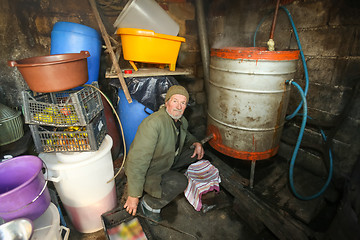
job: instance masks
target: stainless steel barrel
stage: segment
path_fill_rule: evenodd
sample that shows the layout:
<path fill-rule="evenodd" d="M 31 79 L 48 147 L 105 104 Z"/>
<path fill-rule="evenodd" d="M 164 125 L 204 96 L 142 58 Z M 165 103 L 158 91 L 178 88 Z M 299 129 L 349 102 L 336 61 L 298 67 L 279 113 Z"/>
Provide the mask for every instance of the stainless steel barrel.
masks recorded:
<path fill-rule="evenodd" d="M 268 51 L 264 48 L 224 48 L 222 49 L 211 49 L 210 74 L 208 98 L 208 134 L 213 134 L 214 138 L 209 143 L 216 150 L 230 157 L 247 160 L 260 160 L 269 158 L 277 153 L 284 122 L 290 94 L 290 86 L 285 81 L 293 79 L 296 69 L 300 51 Z"/>

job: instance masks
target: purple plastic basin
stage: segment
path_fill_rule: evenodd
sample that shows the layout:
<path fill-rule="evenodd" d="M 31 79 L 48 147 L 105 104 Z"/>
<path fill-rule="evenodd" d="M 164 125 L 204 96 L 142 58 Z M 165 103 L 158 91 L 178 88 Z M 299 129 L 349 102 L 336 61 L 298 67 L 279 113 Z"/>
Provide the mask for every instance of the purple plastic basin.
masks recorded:
<path fill-rule="evenodd" d="M 0 163 L 0 217 L 7 221 L 19 218 L 27 218 L 31 220 L 34 220 L 41 216 L 46 210 L 50 203 L 50 196 L 42 171 L 42 163 L 41 159 L 35 156 L 26 155 L 13 158 L 4 162 Z"/>

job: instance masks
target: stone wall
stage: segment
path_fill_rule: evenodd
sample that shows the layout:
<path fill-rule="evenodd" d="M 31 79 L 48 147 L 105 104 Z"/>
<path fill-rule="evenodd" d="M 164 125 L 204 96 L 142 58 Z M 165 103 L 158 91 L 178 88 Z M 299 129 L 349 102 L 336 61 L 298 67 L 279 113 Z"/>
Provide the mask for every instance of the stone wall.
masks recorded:
<path fill-rule="evenodd" d="M 354 86 L 358 82 L 360 57 L 359 38 L 360 7 L 358 1 L 352 0 L 335 1 L 331 0 L 297 0 L 287 6 L 292 16 L 300 38 L 309 73 L 308 111 L 311 117 L 324 125 L 330 125 L 335 122 L 349 100 Z M 28 88 L 18 70 L 7 66 L 7 60 L 16 60 L 28 57 L 45 55 L 50 53 L 50 36 L 53 25 L 58 21 L 67 21 L 79 23 L 100 30 L 87 0 L 74 1 L 70 0 L 57 1 L 45 0 L 0 0 L 1 57 L 0 72 L 0 102 L 13 107 L 19 107 L 21 103 L 20 91 Z M 239 46 L 248 47 L 254 45 L 254 33 L 256 32 L 256 46 L 266 46 L 270 30 L 274 5 L 272 0 L 258 1 L 236 0 L 203 0 L 207 19 L 207 27 L 210 47 Z M 178 67 L 192 68 L 195 73 L 193 77 L 178 77 L 179 82 L 188 88 L 194 103 L 189 109 L 190 126 L 194 129 L 198 136 L 204 136 L 206 121 L 206 103 L 200 50 L 198 38 L 195 5 L 195 0 L 156 0 L 167 11 L 180 26 L 179 36 L 186 38 L 186 43 L 182 44 L 178 60 Z M 359 124 L 360 120 L 359 95 L 357 95 L 348 115 L 333 140 L 333 149 L 335 178 L 342 178 L 349 174 L 360 150 Z M 274 36 L 276 49 L 285 50 L 298 48 L 292 27 L 284 11 L 280 9 Z M 97 0 L 99 10 L 108 31 L 111 35 L 115 30 L 112 24 L 126 3 L 126 0 L 114 1 L 110 4 L 103 0 Z M 303 148 L 299 152 L 297 163 L 320 175 L 326 176 L 327 172 L 318 152 Z M 321 136 L 317 128 L 309 125 L 306 129 L 304 141 L 314 144 L 322 144 Z M 298 120 L 287 123 L 284 130 L 284 136 L 289 136 L 292 140 L 296 139 L 300 124 Z M 291 158 L 293 146 L 281 142 L 279 154 L 287 159 Z M 288 113 L 293 112 L 300 100 L 297 90 L 293 87 Z M 301 60 L 294 80 L 304 87 L 305 78 Z M 108 59 L 101 62 L 101 68 L 106 69 L 111 65 Z M 325 133 L 329 133 L 334 128 L 324 128 Z M 100 78 L 104 80 L 102 70 Z M 106 58 L 107 54 L 103 53 L 102 57 Z"/>

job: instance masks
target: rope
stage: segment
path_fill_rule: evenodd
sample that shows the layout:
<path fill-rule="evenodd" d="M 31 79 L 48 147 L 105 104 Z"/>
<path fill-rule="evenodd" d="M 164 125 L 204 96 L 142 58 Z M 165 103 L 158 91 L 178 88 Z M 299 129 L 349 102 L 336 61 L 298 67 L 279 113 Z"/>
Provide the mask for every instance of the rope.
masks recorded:
<path fill-rule="evenodd" d="M 109 104 L 113 111 L 118 121 L 120 128 L 123 141 L 124 148 L 124 152 L 123 161 L 118 171 L 114 176 L 114 177 L 107 182 L 108 183 L 115 179 L 120 173 L 124 166 L 127 154 L 126 150 L 126 146 L 124 134 L 123 128 L 119 117 L 114 107 L 111 102 L 105 94 L 98 88 L 92 85 L 86 84 L 83 86 L 88 86 L 93 88 L 97 90 L 106 100 Z"/>

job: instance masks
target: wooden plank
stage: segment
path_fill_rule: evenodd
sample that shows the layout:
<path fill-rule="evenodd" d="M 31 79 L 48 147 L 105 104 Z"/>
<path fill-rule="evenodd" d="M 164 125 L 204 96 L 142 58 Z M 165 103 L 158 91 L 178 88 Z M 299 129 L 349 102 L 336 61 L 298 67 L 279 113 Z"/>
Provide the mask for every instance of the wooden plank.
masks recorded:
<path fill-rule="evenodd" d="M 237 204 L 242 204 L 241 209 L 248 209 L 251 213 L 256 215 L 259 220 L 263 222 L 264 225 L 280 239 L 287 239 L 306 240 L 315 236 L 314 235 L 313 231 L 303 224 L 292 217 L 284 211 L 276 208 L 273 208 L 260 199 L 252 192 L 246 188 L 241 183 L 243 177 L 233 169 L 222 161 L 216 156 L 207 150 L 206 156 L 207 154 L 211 159 L 212 164 L 219 169 L 221 180 L 221 186 L 225 188 L 228 192 L 238 199 Z"/>
<path fill-rule="evenodd" d="M 91 6 L 95 16 L 97 22 L 101 31 L 103 39 L 104 39 L 106 47 L 110 54 L 110 56 L 116 71 L 116 75 L 119 79 L 120 83 L 125 95 L 128 102 L 132 104 L 132 99 L 129 92 L 125 81 L 122 75 L 122 71 L 121 70 L 115 54 L 112 47 L 109 36 L 102 21 L 96 6 L 95 0 L 89 0 L 89 2 Z"/>
<path fill-rule="evenodd" d="M 178 68 L 177 67 L 175 71 L 169 71 L 168 69 L 152 68 L 139 68 L 138 71 L 132 70 L 132 74 L 124 74 L 124 78 L 134 77 L 138 77 L 157 76 L 161 76 L 180 75 L 193 75 L 193 70 L 189 68 Z M 105 77 L 108 78 L 117 78 L 117 77 L 116 73 L 113 73 L 109 71 L 107 71 Z"/>
<path fill-rule="evenodd" d="M 245 222 L 252 228 L 254 232 L 258 234 L 265 230 L 265 226 L 261 220 L 259 219 L 258 214 L 254 214 L 256 213 L 252 210 L 254 209 L 249 209 L 250 206 L 244 204 L 237 198 L 234 199 L 233 207 L 234 211 L 239 215 L 241 219 Z"/>

